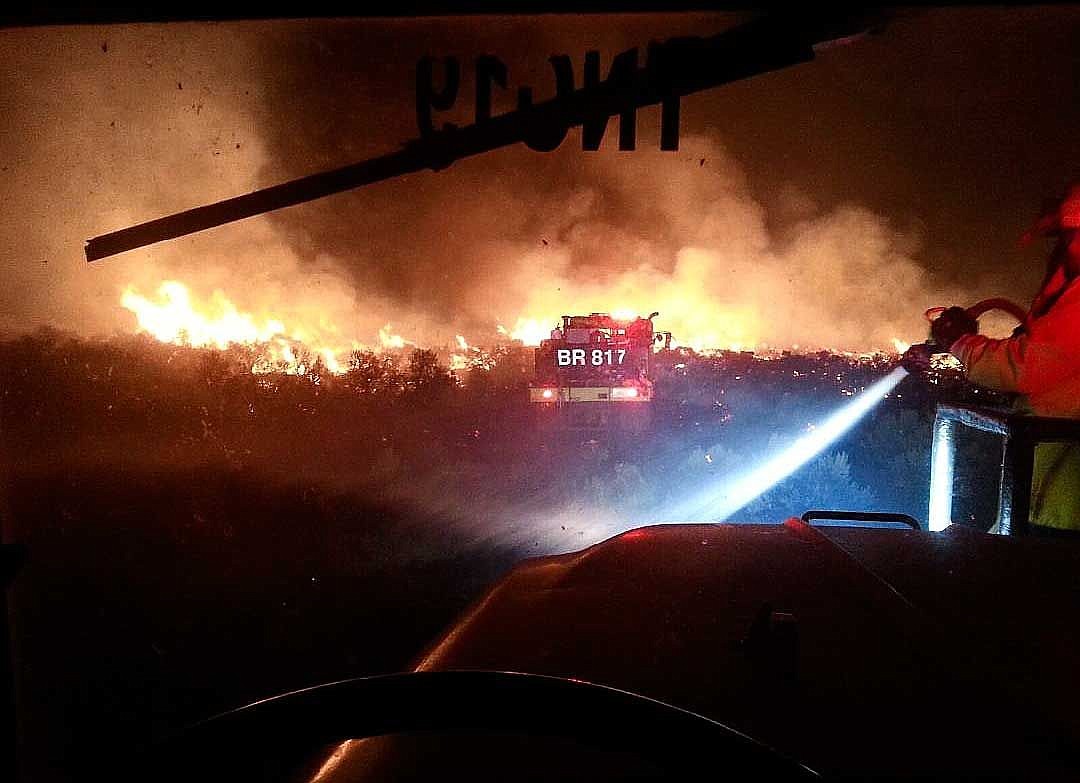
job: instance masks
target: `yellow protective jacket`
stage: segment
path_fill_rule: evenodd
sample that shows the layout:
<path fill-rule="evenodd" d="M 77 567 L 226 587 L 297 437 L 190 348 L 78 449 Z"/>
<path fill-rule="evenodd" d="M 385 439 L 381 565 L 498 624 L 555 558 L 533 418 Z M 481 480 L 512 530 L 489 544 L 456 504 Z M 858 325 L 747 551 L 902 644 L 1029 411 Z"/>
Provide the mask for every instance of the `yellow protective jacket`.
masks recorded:
<path fill-rule="evenodd" d="M 953 344 L 951 351 L 965 366 L 967 376 L 972 382 L 991 389 L 1018 394 L 1017 410 L 1039 416 L 1080 418 L 1080 278 L 1067 279 L 1062 268 L 1047 283 L 1036 302 L 1057 298 L 1043 313 L 1030 312 L 1021 330 L 1008 339 L 993 339 L 979 335 L 965 335 Z M 1036 451 L 1031 502 L 1030 522 L 1041 526 L 1080 530 L 1080 444 L 1038 444 Z"/>

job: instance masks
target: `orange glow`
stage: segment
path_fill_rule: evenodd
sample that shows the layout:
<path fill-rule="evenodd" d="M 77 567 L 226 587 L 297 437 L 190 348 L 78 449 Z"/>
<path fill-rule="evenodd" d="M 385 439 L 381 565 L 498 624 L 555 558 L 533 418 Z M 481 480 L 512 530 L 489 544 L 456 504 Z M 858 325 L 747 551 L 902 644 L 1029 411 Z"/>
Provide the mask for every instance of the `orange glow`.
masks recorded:
<path fill-rule="evenodd" d="M 170 279 L 159 286 L 154 297 L 144 296 L 131 284 L 121 294 L 121 305 L 136 316 L 136 332 L 147 334 L 162 342 L 201 348 L 225 349 L 231 346 L 244 346 L 257 349 L 258 355 L 252 366 L 253 373 L 283 372 L 288 374 L 305 375 L 313 370 L 318 360 L 329 373 L 339 374 L 347 372 L 350 352 L 366 347 L 357 340 L 342 340 L 337 329 L 318 318 L 287 324 L 280 318 L 243 312 L 220 290 L 214 290 L 208 298 L 198 299 L 184 283 Z M 388 323 L 378 333 L 380 349 L 403 348 L 411 342 L 397 335 Z"/>
<path fill-rule="evenodd" d="M 513 329 L 509 331 L 510 337 L 515 340 L 519 340 L 526 346 L 539 346 L 541 341 L 548 338 L 554 325 L 561 321 L 561 316 L 554 316 L 546 319 L 528 318 L 518 318 Z M 505 334 L 506 330 L 500 326 L 501 331 Z"/>
<path fill-rule="evenodd" d="M 418 345 L 397 332 L 390 322 L 377 329 L 370 342 L 347 338 L 323 313 L 301 310 L 299 315 L 244 311 L 219 289 L 201 297 L 180 281 L 163 281 L 152 296 L 143 295 L 133 284 L 124 288 L 119 303 L 136 317 L 135 331 L 167 343 L 202 348 L 225 349 L 233 345 L 256 349 L 251 372 L 307 375 L 320 363 L 324 372 L 340 374 L 348 371 L 351 354 L 355 350 L 402 351 Z M 631 321 L 641 313 L 662 309 L 657 328 L 677 330 L 670 345 L 701 351 L 721 349 L 779 351 L 755 340 L 763 325 L 757 312 L 751 307 L 720 306 L 695 299 L 698 292 L 687 291 L 683 306 L 669 308 L 670 316 L 666 318 L 659 302 L 643 302 L 641 309 L 614 308 L 609 311 L 618 320 Z M 628 297 L 617 291 L 606 296 L 597 295 L 573 308 L 573 295 L 564 301 L 552 297 L 548 315 L 541 310 L 517 317 L 512 328 L 496 325 L 497 334 L 537 347 L 561 322 L 563 313 L 604 312 L 603 299 L 625 301 Z M 466 371 L 481 361 L 486 353 L 459 333 L 444 357 L 452 371 Z M 909 344 L 895 337 L 891 341 L 896 354 L 903 353 Z M 637 389 L 621 390 L 619 396 L 636 397 Z M 553 393 L 543 392 L 544 399 L 550 399 Z"/>
<path fill-rule="evenodd" d="M 139 331 L 148 333 L 160 341 L 193 346 L 225 348 L 232 344 L 252 344 L 268 342 L 285 335 L 285 325 L 279 321 L 270 319 L 259 322 L 250 314 L 242 313 L 219 291 L 214 291 L 208 303 L 200 305 L 193 302 L 189 288 L 178 281 L 166 281 L 159 285 L 157 302 L 139 295 L 133 286 L 128 286 L 122 294 L 121 305 L 136 315 Z"/>
<path fill-rule="evenodd" d="M 390 323 L 378 329 L 378 334 L 380 346 L 385 349 L 401 349 L 408 345 L 413 345 L 413 343 L 405 339 L 401 336 L 393 333 Z"/>
<path fill-rule="evenodd" d="M 699 310 L 682 309 L 675 323 L 687 331 L 674 331 L 673 347 L 688 347 L 698 351 L 715 349 L 752 350 L 757 344 L 755 336 L 759 330 L 759 320 L 756 313 L 749 308 L 719 308 L 711 304 L 702 303 Z M 552 308 L 547 315 L 519 317 L 510 333 L 511 338 L 521 340 L 525 345 L 538 346 L 542 340 L 548 338 L 553 327 L 561 322 L 562 312 L 580 314 L 605 311 L 598 307 L 578 308 Z M 620 320 L 633 320 L 638 314 L 632 311 L 614 311 L 611 315 Z M 662 313 L 655 321 L 658 329 L 668 329 L 671 320 Z M 653 310 L 644 307 L 639 311 L 647 314 Z"/>
<path fill-rule="evenodd" d="M 796 247 L 798 259 L 770 252 L 758 253 L 757 246 L 723 249 L 687 246 L 677 253 L 671 268 L 648 261 L 619 271 L 597 272 L 586 277 L 579 272 L 572 255 L 537 262 L 538 270 L 515 282 L 521 293 L 520 305 L 503 317 L 511 335 L 529 345 L 537 345 L 560 321 L 562 315 L 609 313 L 616 319 L 631 319 L 657 312 L 656 329 L 672 333 L 676 346 L 700 351 L 723 350 L 781 350 L 799 342 L 808 353 L 837 347 L 846 352 L 893 351 L 892 336 L 912 341 L 922 330 L 915 305 L 907 318 L 896 315 L 903 307 L 890 300 L 871 305 L 877 295 L 855 298 L 841 319 L 828 303 L 850 284 L 845 269 L 858 259 L 832 259 L 837 251 L 829 228 Z M 804 263 L 821 265 L 821 276 L 807 273 Z M 856 251 L 856 255 L 873 252 L 873 246 Z"/>

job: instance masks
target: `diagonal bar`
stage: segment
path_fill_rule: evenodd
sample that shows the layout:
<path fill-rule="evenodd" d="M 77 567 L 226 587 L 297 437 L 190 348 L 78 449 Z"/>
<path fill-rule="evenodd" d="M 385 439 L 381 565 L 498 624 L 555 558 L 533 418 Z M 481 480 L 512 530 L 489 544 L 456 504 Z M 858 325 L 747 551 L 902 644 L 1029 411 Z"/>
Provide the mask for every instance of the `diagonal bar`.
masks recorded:
<path fill-rule="evenodd" d="M 864 16 L 810 19 L 791 14 L 781 17 L 766 16 L 707 38 L 691 37 L 650 44 L 648 60 L 628 82 L 615 83 L 610 80 L 461 128 L 452 126 L 410 143 L 393 153 L 291 181 L 207 205 L 180 212 L 90 239 L 84 248 L 88 262 L 348 190 L 426 169 L 441 170 L 454 161 L 533 139 L 543 132 L 580 126 L 587 118 L 610 116 L 814 59 L 814 48 L 850 40 L 868 30 L 869 24 Z"/>

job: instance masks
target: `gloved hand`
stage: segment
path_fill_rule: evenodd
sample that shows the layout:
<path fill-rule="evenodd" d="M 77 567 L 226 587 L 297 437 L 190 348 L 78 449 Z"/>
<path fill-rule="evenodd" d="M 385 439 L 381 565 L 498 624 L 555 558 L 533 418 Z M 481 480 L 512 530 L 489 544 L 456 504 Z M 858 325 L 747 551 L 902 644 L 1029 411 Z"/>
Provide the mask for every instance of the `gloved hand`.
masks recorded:
<path fill-rule="evenodd" d="M 926 372 L 930 367 L 930 360 L 935 350 L 925 343 L 918 343 L 909 347 L 901 357 L 900 362 L 902 367 L 913 373 L 917 373 Z"/>
<path fill-rule="evenodd" d="M 941 352 L 949 351 L 954 343 L 962 336 L 970 334 L 977 334 L 978 330 L 977 320 L 968 314 L 965 309 L 957 306 L 953 306 L 944 310 L 931 324 L 931 338 Z"/>

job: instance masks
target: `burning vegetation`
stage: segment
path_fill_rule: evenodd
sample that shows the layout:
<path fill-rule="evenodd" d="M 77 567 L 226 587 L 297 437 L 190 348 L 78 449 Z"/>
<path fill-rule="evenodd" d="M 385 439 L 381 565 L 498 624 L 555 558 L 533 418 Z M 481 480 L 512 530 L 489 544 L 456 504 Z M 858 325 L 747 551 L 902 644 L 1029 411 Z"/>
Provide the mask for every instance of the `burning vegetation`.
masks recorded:
<path fill-rule="evenodd" d="M 122 306 L 133 313 L 137 320 L 136 332 L 147 334 L 162 342 L 199 348 L 227 349 L 231 346 L 246 346 L 257 354 L 250 371 L 257 374 L 276 373 L 302 375 L 321 370 L 334 374 L 347 372 L 349 354 L 369 348 L 354 339 L 344 340 L 336 326 L 319 318 L 313 323 L 287 323 L 272 317 L 260 318 L 242 311 L 220 290 L 215 290 L 206 301 L 196 301 L 187 285 L 172 280 L 161 283 L 153 299 L 141 295 L 133 285 L 125 288 L 121 298 Z M 379 349 L 402 349 L 409 343 L 388 324 L 377 331 Z"/>
<path fill-rule="evenodd" d="M 351 335 L 323 315 L 289 321 L 271 314 L 257 315 L 241 310 L 221 289 L 215 289 L 206 297 L 199 297 L 187 285 L 175 280 L 162 281 L 152 296 L 146 296 L 134 285 L 125 286 L 119 304 L 136 317 L 134 331 L 173 345 L 223 350 L 241 346 L 253 354 L 252 374 L 346 374 L 358 353 L 396 351 L 417 347 L 417 342 L 396 333 L 391 323 L 385 324 L 366 340 L 359 335 Z M 739 314 L 714 315 L 711 330 L 669 340 L 669 348 L 682 346 L 699 353 L 755 351 L 764 358 L 800 352 L 800 345 L 784 348 L 738 342 L 727 344 L 719 342 L 718 332 L 748 334 L 748 329 L 730 326 Z M 558 315 L 546 319 L 519 317 L 512 330 L 498 324 L 487 342 L 497 345 L 512 342 L 525 346 L 538 346 L 561 321 Z M 451 371 L 493 368 L 492 353 L 458 333 L 445 350 L 436 349 L 445 356 Z M 632 321 L 637 312 L 623 308 L 612 311 L 615 320 Z M 848 351 L 844 355 L 869 357 L 894 351 L 872 350 L 858 354 Z M 892 343 L 896 355 L 903 352 L 908 344 L 894 337 Z"/>

